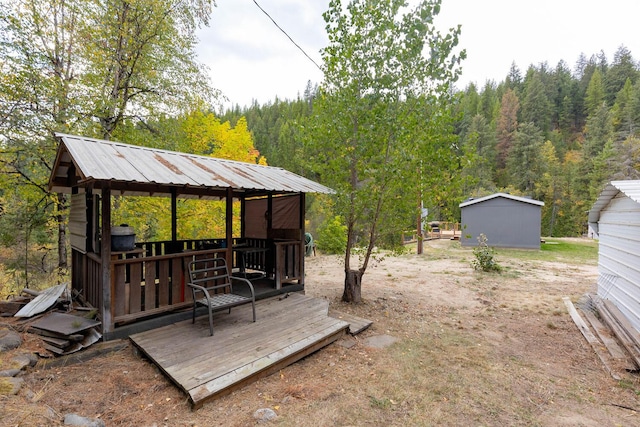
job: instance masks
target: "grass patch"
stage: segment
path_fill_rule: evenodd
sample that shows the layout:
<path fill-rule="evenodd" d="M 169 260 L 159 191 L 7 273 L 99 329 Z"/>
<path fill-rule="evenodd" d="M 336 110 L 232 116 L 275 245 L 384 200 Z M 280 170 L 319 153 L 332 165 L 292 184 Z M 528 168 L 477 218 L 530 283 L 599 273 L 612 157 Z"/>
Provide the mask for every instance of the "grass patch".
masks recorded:
<path fill-rule="evenodd" d="M 530 260 L 560 262 L 568 262 L 578 264 L 596 264 L 598 257 L 598 241 L 587 239 L 581 240 L 573 239 L 551 238 L 546 238 L 546 243 L 541 243 L 540 251 L 532 250 L 519 250 L 500 248 L 496 248 L 496 254 L 500 257 L 524 260 Z"/>

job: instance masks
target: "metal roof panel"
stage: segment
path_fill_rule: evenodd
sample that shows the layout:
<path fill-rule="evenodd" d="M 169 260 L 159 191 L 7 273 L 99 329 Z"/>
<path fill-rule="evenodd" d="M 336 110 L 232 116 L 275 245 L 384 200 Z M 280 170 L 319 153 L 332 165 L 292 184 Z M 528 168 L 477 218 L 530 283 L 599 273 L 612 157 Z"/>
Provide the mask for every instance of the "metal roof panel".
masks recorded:
<path fill-rule="evenodd" d="M 637 203 L 640 203 L 640 180 L 622 180 L 620 181 L 612 181 L 604 187 L 598 198 L 594 203 L 588 214 L 588 223 L 595 225 L 599 220 L 601 211 L 607 206 L 612 199 L 616 197 L 618 193 L 622 192 L 628 197 Z"/>
<path fill-rule="evenodd" d="M 494 194 L 483 197 L 476 199 L 471 199 L 459 204 L 460 208 L 470 205 L 483 202 L 484 201 L 500 197 L 531 204 L 540 206 L 544 206 L 544 202 L 540 201 L 530 198 L 516 196 L 506 193 L 494 193 Z"/>
<path fill-rule="evenodd" d="M 60 152 L 63 148 L 67 150 L 70 158 L 66 162 L 73 162 L 80 176 L 86 180 L 126 182 L 140 184 L 155 184 L 169 186 L 196 187 L 215 189 L 256 190 L 260 191 L 318 193 L 334 193 L 331 189 L 311 180 L 280 168 L 158 149 L 130 145 L 116 142 L 63 134 L 56 134 L 61 141 L 58 158 L 66 157 Z M 61 190 L 60 184 L 53 185 L 54 178 L 63 178 L 69 169 L 59 161 L 52 174 L 49 186 Z"/>

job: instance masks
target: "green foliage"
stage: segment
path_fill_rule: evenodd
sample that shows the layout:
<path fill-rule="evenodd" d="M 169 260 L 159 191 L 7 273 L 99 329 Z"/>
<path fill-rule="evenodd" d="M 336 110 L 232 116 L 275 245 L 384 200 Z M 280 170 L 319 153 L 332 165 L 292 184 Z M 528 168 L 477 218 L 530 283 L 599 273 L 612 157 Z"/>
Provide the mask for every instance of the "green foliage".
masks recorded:
<path fill-rule="evenodd" d="M 405 1 L 373 2 L 362 0 L 352 1 L 344 8 L 339 0 L 332 0 L 325 16 L 330 43 L 323 51 L 325 80 L 313 105 L 313 115 L 305 123 L 305 157 L 312 160 L 309 166 L 321 181 L 337 191 L 335 210 L 344 219 L 347 230 L 345 265 L 349 271 L 351 250 L 357 246 L 366 248 L 360 271 L 364 271 L 373 250 L 380 238 L 382 227 L 397 230 L 396 239 L 411 220 L 407 213 L 413 207 L 413 216 L 418 214 L 417 206 L 421 188 L 443 187 L 456 180 L 457 175 L 451 171 L 457 168 L 455 146 L 452 142 L 448 106 L 451 84 L 459 75 L 458 65 L 461 58 L 452 53 L 458 41 L 459 29 L 443 34 L 436 30 L 432 20 L 440 10 L 440 1 L 422 1 L 412 10 L 404 9 Z M 432 203 L 447 207 L 441 192 L 438 188 L 430 194 Z"/>
<path fill-rule="evenodd" d="M 536 183 L 540 180 L 541 172 L 541 150 L 543 142 L 542 132 L 534 123 L 529 122 L 521 125 L 515 135 L 507 163 L 507 169 L 510 175 L 510 183 L 518 189 L 526 194 L 533 195 L 533 191 Z"/>
<path fill-rule="evenodd" d="M 73 133 L 141 142 L 152 132 L 158 140 L 169 139 L 173 134 L 160 135 L 165 129 L 153 128 L 152 123 L 164 114 L 177 114 L 202 100 L 213 101 L 215 96 L 208 79 L 195 59 L 196 27 L 208 22 L 213 0 L 76 0 L 54 1 L 26 0 L 0 0 L 0 140 L 3 149 L 0 155 L 0 171 L 7 179 L 2 181 L 3 212 L 0 228 L 2 242 L 16 249 L 16 259 L 10 261 L 21 265 L 25 277 L 31 276 L 34 270 L 47 270 L 50 265 L 50 258 L 58 257 L 57 267 L 63 272 L 67 262 L 65 226 L 68 206 L 66 196 L 50 196 L 47 184 L 57 148 L 56 132 Z M 11 203 L 18 198 L 22 203 Z"/>
<path fill-rule="evenodd" d="M 328 219 L 318 227 L 316 243 L 318 250 L 324 253 L 331 254 L 335 254 L 344 253 L 347 242 L 347 229 L 344 224 L 343 219 L 339 216 L 335 216 Z"/>
<path fill-rule="evenodd" d="M 488 240 L 485 234 L 480 234 L 477 239 L 478 241 L 478 246 L 473 249 L 473 253 L 476 259 L 472 260 L 472 265 L 475 270 L 479 270 L 485 272 L 500 272 L 503 268 L 494 260 L 495 251 L 492 247 L 488 246 Z"/>

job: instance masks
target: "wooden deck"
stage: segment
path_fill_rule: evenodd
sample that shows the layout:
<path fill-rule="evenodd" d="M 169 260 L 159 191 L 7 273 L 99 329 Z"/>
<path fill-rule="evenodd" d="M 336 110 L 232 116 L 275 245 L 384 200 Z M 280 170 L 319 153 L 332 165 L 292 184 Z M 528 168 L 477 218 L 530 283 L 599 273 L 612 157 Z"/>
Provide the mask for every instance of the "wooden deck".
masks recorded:
<path fill-rule="evenodd" d="M 350 323 L 328 316 L 328 301 L 293 293 L 256 302 L 257 323 L 251 322 L 251 305 L 233 308 L 230 313 L 225 311 L 214 314 L 214 337 L 210 336 L 207 315 L 197 317 L 194 325 L 189 320 L 133 335 L 129 338 L 145 354 L 180 388 L 188 395 L 195 409 L 200 407 L 207 401 L 228 393 L 293 363 L 344 336 Z"/>

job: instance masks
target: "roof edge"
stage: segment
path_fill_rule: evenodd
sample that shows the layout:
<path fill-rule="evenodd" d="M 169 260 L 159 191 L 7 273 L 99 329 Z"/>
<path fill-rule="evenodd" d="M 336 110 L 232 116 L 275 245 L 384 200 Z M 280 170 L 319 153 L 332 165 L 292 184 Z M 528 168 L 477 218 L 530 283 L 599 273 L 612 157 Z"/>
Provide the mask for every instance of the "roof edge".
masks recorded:
<path fill-rule="evenodd" d="M 474 204 L 500 197 L 521 202 L 535 205 L 540 206 L 544 206 L 544 202 L 536 200 L 531 198 L 516 196 L 512 195 L 508 193 L 501 193 L 496 193 L 476 199 L 469 200 L 461 203 L 460 202 L 459 207 L 462 208 Z"/>

